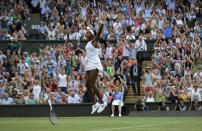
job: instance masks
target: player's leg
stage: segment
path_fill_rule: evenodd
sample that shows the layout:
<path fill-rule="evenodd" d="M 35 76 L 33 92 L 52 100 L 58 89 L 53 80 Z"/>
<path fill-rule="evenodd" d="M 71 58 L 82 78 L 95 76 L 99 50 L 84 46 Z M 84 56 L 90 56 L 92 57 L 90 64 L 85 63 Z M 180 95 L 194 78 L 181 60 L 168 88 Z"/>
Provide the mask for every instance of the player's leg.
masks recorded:
<path fill-rule="evenodd" d="M 86 87 L 91 98 L 92 103 L 93 105 L 97 103 L 96 102 L 95 100 L 93 88 L 92 89 L 90 77 L 91 71 L 87 71 L 86 74 Z"/>
<path fill-rule="evenodd" d="M 97 111 L 99 107 L 99 103 L 96 103 L 95 98 L 94 92 L 91 82 L 92 82 L 91 79 L 91 71 L 87 71 L 86 74 L 86 86 L 89 94 L 91 98 L 92 103 L 93 105 L 92 106 L 92 110 L 91 114 L 93 114 Z"/>
<path fill-rule="evenodd" d="M 99 90 L 95 87 L 97 86 L 95 86 L 98 74 L 98 70 L 96 69 L 97 70 L 93 70 L 89 73 L 92 73 L 90 75 L 91 79 L 90 77 L 91 83 L 91 85 L 90 85 L 93 89 L 94 92 L 98 98 L 99 104 L 100 102 L 99 108 L 97 112 L 98 113 L 100 113 L 106 108 L 107 104 L 108 103 L 104 103 L 101 96 Z"/>

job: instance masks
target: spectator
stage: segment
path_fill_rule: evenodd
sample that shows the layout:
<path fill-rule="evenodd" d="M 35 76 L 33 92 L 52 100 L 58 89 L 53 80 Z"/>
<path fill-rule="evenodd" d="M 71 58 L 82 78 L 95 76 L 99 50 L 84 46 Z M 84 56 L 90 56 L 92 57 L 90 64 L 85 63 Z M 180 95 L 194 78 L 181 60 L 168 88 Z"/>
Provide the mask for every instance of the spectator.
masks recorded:
<path fill-rule="evenodd" d="M 62 74 L 59 74 L 58 79 L 59 79 L 59 83 L 58 87 L 59 87 L 63 90 L 61 91 L 67 93 L 67 75 L 65 73 L 65 69 L 63 69 L 62 72 Z"/>
<path fill-rule="evenodd" d="M 5 91 L 5 87 L 3 85 L 3 81 L 1 81 L 0 84 L 0 97 L 1 99 L 4 98 Z"/>
<path fill-rule="evenodd" d="M 58 1 L 34 0 L 27 3 L 7 1 L 4 0 L 1 4 L 0 24 L 0 40 L 12 40 L 12 44 L 9 44 L 10 51 L 0 52 L 0 73 L 2 76 L 0 79 L 4 83 L 5 91 L 13 98 L 15 103 L 18 99 L 18 95 L 23 93 L 23 96 L 26 102 L 33 88 L 35 80 L 39 77 L 40 89 L 40 95 L 47 91 L 44 95 L 46 101 L 51 92 L 55 93 L 57 87 L 61 84 L 57 77 L 65 69 L 65 75 L 68 75 L 67 87 L 76 90 L 75 93 L 85 100 L 82 102 L 89 102 L 85 88 L 79 86 L 85 86 L 85 66 L 87 62 L 87 57 L 83 48 L 80 43 L 80 40 L 86 39 L 85 34 L 87 29 L 97 30 L 100 22 L 98 18 L 106 13 L 108 21 L 105 23 L 100 42 L 98 44 L 99 54 L 102 59 L 106 58 L 105 73 L 104 77 L 102 81 L 104 90 L 110 95 L 113 90 L 113 86 L 117 87 L 116 83 L 120 84 L 120 80 L 110 85 L 110 81 L 114 79 L 119 79 L 118 76 L 125 81 L 121 88 L 126 92 L 131 79 L 129 61 L 129 50 L 125 47 L 129 47 L 130 42 L 125 42 L 124 39 L 132 39 L 136 49 L 136 57 L 138 65 L 142 65 L 147 49 L 147 44 L 150 48 L 149 42 L 145 39 L 157 39 L 153 49 L 154 53 L 149 73 L 145 73 L 143 77 L 147 76 L 145 83 L 145 87 L 146 91 L 152 89 L 155 100 L 159 93 L 166 97 L 166 101 L 172 101 L 176 105 L 176 100 L 181 99 L 185 101 L 190 101 L 191 94 L 197 94 L 201 89 L 201 57 L 200 52 L 201 38 L 201 27 L 198 21 L 194 22 L 194 19 L 200 17 L 200 0 L 190 2 L 170 0 L 158 2 L 144 1 L 134 1 L 130 0 L 124 1 L 113 0 L 101 1 L 89 1 L 83 4 L 80 1 L 81 8 L 78 6 L 72 7 L 69 2 Z M 72 43 L 59 44 L 56 46 L 41 47 L 39 53 L 33 52 L 28 53 L 25 47 L 22 49 L 19 40 L 32 39 L 31 30 L 27 30 L 26 22 L 29 20 L 31 11 L 37 13 L 37 9 L 40 4 L 41 17 L 44 22 L 40 23 L 39 32 L 40 39 L 57 40 L 77 40 L 77 46 L 73 47 Z M 107 40 L 111 39 L 118 40 L 115 47 Z M 193 85 L 197 83 L 198 89 L 194 92 Z M 53 100 L 56 98 L 52 97 L 53 104 L 60 101 Z M 71 4 L 74 5 L 75 1 L 71 0 Z M 142 43 L 142 45 L 138 50 L 137 47 Z M 142 103 L 146 110 L 147 105 Z M 96 8 L 89 8 L 92 6 L 96 6 Z M 162 102 L 162 109 L 165 107 Z M 37 8 L 32 8 L 33 4 Z M 108 43 L 106 45 L 101 43 Z M 96 84 L 99 84 L 99 80 Z"/>
<path fill-rule="evenodd" d="M 147 92 L 147 94 L 148 94 L 145 100 L 145 102 L 155 102 L 154 95 L 152 91 Z"/>
<path fill-rule="evenodd" d="M 37 104 L 37 98 L 36 100 L 33 93 L 32 92 L 29 96 L 28 101 L 27 99 L 27 104 Z"/>
<path fill-rule="evenodd" d="M 137 65 L 137 61 L 134 61 L 134 62 L 130 69 L 130 77 L 133 90 L 135 96 L 136 94 L 137 93 L 139 97 L 140 93 L 140 84 L 142 72 L 142 68 L 138 63 Z M 136 86 L 138 91 L 139 92 L 136 92 Z"/>
<path fill-rule="evenodd" d="M 57 102 L 57 100 L 55 96 L 54 92 L 50 92 L 50 93 L 49 97 L 51 104 L 56 104 Z M 48 99 L 47 98 L 47 100 L 48 100 Z"/>
<path fill-rule="evenodd" d="M 123 94 L 124 93 L 120 92 L 120 88 L 116 88 L 114 92 L 112 92 L 112 94 L 114 97 L 114 99 L 112 103 L 112 107 L 110 108 L 112 108 L 112 112 L 111 117 L 114 117 L 115 106 L 118 106 L 119 113 L 119 117 L 123 116 L 121 114 L 121 110 L 123 109 L 121 109 L 123 105 Z"/>
<path fill-rule="evenodd" d="M 145 81 L 145 82 L 144 86 L 146 91 L 153 91 L 154 90 L 152 82 L 152 77 L 150 71 L 150 67 L 147 67 L 144 75 L 143 78 Z"/>
<path fill-rule="evenodd" d="M 67 104 L 68 102 L 68 98 L 65 93 L 62 93 L 62 96 L 59 103 L 62 104 Z"/>
<path fill-rule="evenodd" d="M 4 97 L 1 102 L 3 104 L 14 104 L 14 102 L 13 98 L 9 97 L 7 92 L 6 94 L 5 92 Z"/>
<path fill-rule="evenodd" d="M 77 94 L 76 95 L 74 90 L 70 90 L 70 95 L 68 97 L 68 103 L 73 104 L 77 103 L 81 103 L 81 99 Z"/>
<path fill-rule="evenodd" d="M 38 30 L 39 34 L 39 38 L 41 39 L 45 39 L 46 38 L 47 28 L 44 22 L 42 22 L 41 21 L 40 26 Z"/>
<path fill-rule="evenodd" d="M 35 80 L 34 82 L 33 91 L 34 97 L 37 101 L 38 100 L 41 90 L 40 84 L 38 80 Z"/>
<path fill-rule="evenodd" d="M 138 49 L 142 46 L 142 43 L 140 43 L 140 45 L 136 47 L 134 43 L 132 43 L 131 42 L 130 47 L 126 47 L 129 49 L 129 63 L 131 67 L 136 60 L 137 60 L 136 57 L 137 53 L 136 53 Z M 126 41 L 125 42 L 126 44 Z"/>
<path fill-rule="evenodd" d="M 186 111 L 187 109 L 186 105 L 185 105 L 183 100 L 179 100 L 175 107 L 174 106 L 174 111 Z"/>
<path fill-rule="evenodd" d="M 19 93 L 15 103 L 18 104 L 25 104 L 25 101 L 23 96 L 20 92 L 20 95 Z"/>

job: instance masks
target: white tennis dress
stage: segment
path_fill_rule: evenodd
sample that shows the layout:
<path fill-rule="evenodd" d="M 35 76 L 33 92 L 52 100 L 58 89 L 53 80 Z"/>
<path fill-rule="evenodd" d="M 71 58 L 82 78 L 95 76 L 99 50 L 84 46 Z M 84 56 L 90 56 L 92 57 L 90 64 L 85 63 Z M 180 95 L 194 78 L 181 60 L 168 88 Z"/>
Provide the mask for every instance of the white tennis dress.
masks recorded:
<path fill-rule="evenodd" d="M 87 59 L 86 71 L 98 69 L 101 73 L 103 70 L 103 69 L 98 53 L 98 49 L 96 48 L 92 45 L 92 41 L 88 42 L 85 48 L 86 49 Z"/>

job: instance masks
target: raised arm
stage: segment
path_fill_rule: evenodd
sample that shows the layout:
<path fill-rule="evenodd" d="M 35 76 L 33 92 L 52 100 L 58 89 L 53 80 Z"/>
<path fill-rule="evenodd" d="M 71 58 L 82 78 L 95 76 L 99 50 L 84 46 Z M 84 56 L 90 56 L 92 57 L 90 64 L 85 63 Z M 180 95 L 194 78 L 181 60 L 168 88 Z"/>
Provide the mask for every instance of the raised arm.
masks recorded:
<path fill-rule="evenodd" d="M 82 6 L 81 8 L 80 2 L 79 0 L 78 4 L 79 8 L 82 9 L 84 8 Z"/>
<path fill-rule="evenodd" d="M 119 1 L 121 4 L 122 5 L 123 4 L 122 0 L 119 0 Z"/>
<path fill-rule="evenodd" d="M 99 29 L 96 35 L 93 39 L 92 42 L 93 46 L 97 47 L 97 42 L 100 36 L 103 29 L 105 20 L 106 20 L 107 16 L 104 14 L 102 18 L 102 20 L 100 24 Z"/>
<path fill-rule="evenodd" d="M 150 9 L 151 11 L 154 6 L 154 2 L 153 0 L 151 7 L 150 5 Z"/>
<path fill-rule="evenodd" d="M 123 42 L 127 49 L 129 49 L 129 45 L 127 44 L 129 44 L 127 40 L 125 39 L 124 38 L 124 42 Z"/>

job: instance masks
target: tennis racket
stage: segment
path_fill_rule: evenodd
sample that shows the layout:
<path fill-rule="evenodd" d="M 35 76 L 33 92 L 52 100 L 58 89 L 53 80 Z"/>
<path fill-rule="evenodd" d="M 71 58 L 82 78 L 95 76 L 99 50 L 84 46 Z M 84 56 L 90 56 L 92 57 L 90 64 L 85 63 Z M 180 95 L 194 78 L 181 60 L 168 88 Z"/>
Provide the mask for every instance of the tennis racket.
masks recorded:
<path fill-rule="evenodd" d="M 50 108 L 49 117 L 49 121 L 50 119 L 51 124 L 56 125 L 60 124 L 59 123 L 59 117 L 58 116 L 54 110 L 51 103 L 50 99 L 48 99 L 48 103 Z"/>

